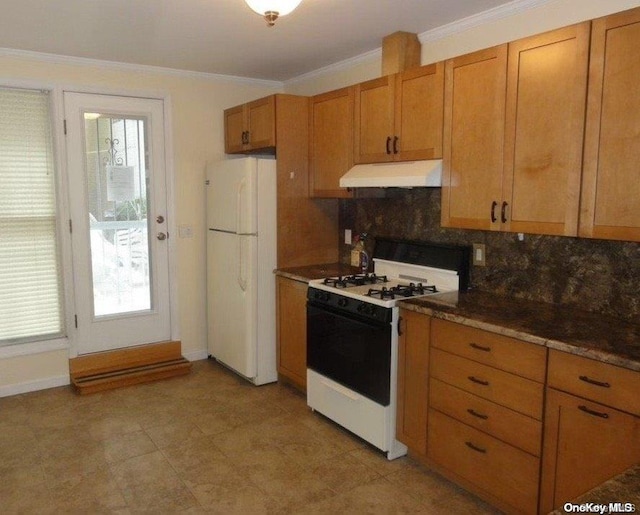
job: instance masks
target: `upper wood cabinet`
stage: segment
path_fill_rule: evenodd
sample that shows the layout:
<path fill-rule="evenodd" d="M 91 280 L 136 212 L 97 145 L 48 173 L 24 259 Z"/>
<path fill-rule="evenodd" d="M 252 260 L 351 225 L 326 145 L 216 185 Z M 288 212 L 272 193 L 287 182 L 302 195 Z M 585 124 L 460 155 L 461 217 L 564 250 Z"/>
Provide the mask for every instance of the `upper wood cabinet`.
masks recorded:
<path fill-rule="evenodd" d="M 445 72 L 442 205 L 442 226 L 472 229 L 499 229 L 499 201 L 502 196 L 502 186 L 507 52 L 507 44 L 445 61 Z"/>
<path fill-rule="evenodd" d="M 577 235 L 589 45 L 590 22 L 586 22 L 532 37 L 456 59 L 447 62 L 445 90 L 445 136 L 442 225 L 452 227 L 561 235 Z"/>
<path fill-rule="evenodd" d="M 440 158 L 442 154 L 443 87 L 444 69 L 443 62 L 430 65 L 414 68 L 401 73 L 387 76 L 356 85 L 355 90 L 355 115 L 354 158 L 356 163 L 371 163 L 393 161 L 403 161 Z"/>
<path fill-rule="evenodd" d="M 577 236 L 584 128 L 589 52 L 590 21 L 509 43 L 503 190 L 501 217 L 504 205 L 503 229 L 515 232 Z"/>
<path fill-rule="evenodd" d="M 310 189 L 309 193 L 311 197 L 348 198 L 352 197 L 352 193 L 345 188 L 340 188 L 339 180 L 353 165 L 353 129 L 354 107 L 354 87 L 349 87 L 312 97 L 310 101 Z"/>
<path fill-rule="evenodd" d="M 225 152 L 229 154 L 240 153 L 249 153 L 261 151 L 274 151 L 276 144 L 276 127 L 275 122 L 276 100 L 277 94 L 228 109 L 224 111 L 225 133 Z"/>
<path fill-rule="evenodd" d="M 640 44 L 640 8 L 592 21 L 592 31 L 584 163 L 579 236 L 619 240 L 640 241 L 640 78 L 640 60 L 637 55 Z"/>

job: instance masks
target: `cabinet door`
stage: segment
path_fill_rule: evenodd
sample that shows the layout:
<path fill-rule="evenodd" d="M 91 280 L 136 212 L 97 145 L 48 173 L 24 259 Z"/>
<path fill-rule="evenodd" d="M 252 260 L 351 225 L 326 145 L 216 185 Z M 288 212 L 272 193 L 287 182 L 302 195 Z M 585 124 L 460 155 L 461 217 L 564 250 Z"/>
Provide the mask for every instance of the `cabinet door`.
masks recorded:
<path fill-rule="evenodd" d="M 276 287 L 277 299 L 277 345 L 278 373 L 291 381 L 302 389 L 306 389 L 306 341 L 307 337 L 306 330 L 306 303 L 307 283 L 297 281 L 280 277 L 277 277 Z"/>
<path fill-rule="evenodd" d="M 255 150 L 264 149 L 276 146 L 275 117 L 275 96 L 270 96 L 246 104 L 247 116 L 247 125 L 249 144 L 249 150 Z"/>
<path fill-rule="evenodd" d="M 310 101 L 310 197 L 351 198 L 352 194 L 345 188 L 339 188 L 339 180 L 353 165 L 353 128 L 354 88 L 346 88 L 316 96 Z"/>
<path fill-rule="evenodd" d="M 619 411 L 549 388 L 547 392 L 546 413 L 545 420 L 540 513 L 548 513 L 634 465 L 640 462 L 640 419 Z"/>
<path fill-rule="evenodd" d="M 354 156 L 356 163 L 371 163 L 393 161 L 394 110 L 395 75 L 391 75 L 356 85 L 355 104 Z"/>
<path fill-rule="evenodd" d="M 577 235 L 587 81 L 590 21 L 514 42 L 509 44 L 507 96 L 505 138 L 504 206 L 507 222 L 503 224 L 503 230 L 531 233 L 573 236 Z"/>
<path fill-rule="evenodd" d="M 411 311 L 401 310 L 399 345 L 398 350 L 398 395 L 396 431 L 397 439 L 408 446 L 411 450 L 426 456 L 427 434 L 429 342 L 431 317 Z"/>
<path fill-rule="evenodd" d="M 442 205 L 441 226 L 473 229 L 500 230 L 500 202 L 502 193 L 504 126 L 506 87 L 507 44 L 445 61 L 445 91 L 444 114 Z"/>
<path fill-rule="evenodd" d="M 638 201 L 640 194 L 639 166 L 640 158 L 640 63 L 637 50 L 640 46 L 640 8 L 596 20 L 592 24 L 592 32 L 584 163 L 579 236 L 619 240 L 640 241 L 640 211 Z"/>
<path fill-rule="evenodd" d="M 226 154 L 241 153 L 245 150 L 244 136 L 245 126 L 245 113 L 244 106 L 242 105 L 236 107 L 224 110 L 225 140 L 225 150 Z"/>
<path fill-rule="evenodd" d="M 444 79 L 444 63 L 440 62 L 435 64 L 411 69 L 396 76 L 395 125 L 394 138 L 398 138 L 392 145 L 393 150 L 397 151 L 394 160 L 407 161 L 429 159 L 438 159 L 442 157 L 442 138 Z"/>

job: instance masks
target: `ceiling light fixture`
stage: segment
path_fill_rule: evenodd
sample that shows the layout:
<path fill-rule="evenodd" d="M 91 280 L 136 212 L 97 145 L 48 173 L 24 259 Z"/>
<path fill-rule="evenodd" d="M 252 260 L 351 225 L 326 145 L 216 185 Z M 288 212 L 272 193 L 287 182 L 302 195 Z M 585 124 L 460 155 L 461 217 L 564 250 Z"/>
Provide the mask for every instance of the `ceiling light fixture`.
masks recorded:
<path fill-rule="evenodd" d="M 244 0 L 250 8 L 258 14 L 264 17 L 268 26 L 274 26 L 276 19 L 280 16 L 284 16 L 292 12 L 301 2 L 301 0 Z"/>

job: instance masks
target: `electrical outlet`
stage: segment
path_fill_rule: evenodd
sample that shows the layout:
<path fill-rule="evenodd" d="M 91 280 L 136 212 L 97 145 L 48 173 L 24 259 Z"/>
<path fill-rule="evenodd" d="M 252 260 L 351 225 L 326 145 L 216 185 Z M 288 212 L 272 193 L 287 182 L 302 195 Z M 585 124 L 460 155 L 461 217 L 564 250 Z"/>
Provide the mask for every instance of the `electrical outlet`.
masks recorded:
<path fill-rule="evenodd" d="M 345 229 L 344 236 L 344 243 L 347 245 L 351 245 L 352 243 L 352 230 L 350 229 Z"/>
<path fill-rule="evenodd" d="M 486 266 L 486 253 L 484 244 L 476 243 L 478 244 L 473 244 L 473 265 L 478 266 Z"/>

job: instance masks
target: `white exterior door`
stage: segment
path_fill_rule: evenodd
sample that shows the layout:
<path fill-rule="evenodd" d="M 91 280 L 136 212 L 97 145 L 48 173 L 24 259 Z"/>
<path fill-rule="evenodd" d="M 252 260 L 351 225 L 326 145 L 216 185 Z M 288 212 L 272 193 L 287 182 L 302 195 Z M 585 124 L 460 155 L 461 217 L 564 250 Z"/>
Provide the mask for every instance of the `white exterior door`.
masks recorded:
<path fill-rule="evenodd" d="M 67 154 L 72 240 L 78 355 L 147 343 L 170 340 L 171 335 L 169 282 L 164 120 L 162 100 L 65 92 L 64 99 L 67 139 Z"/>

